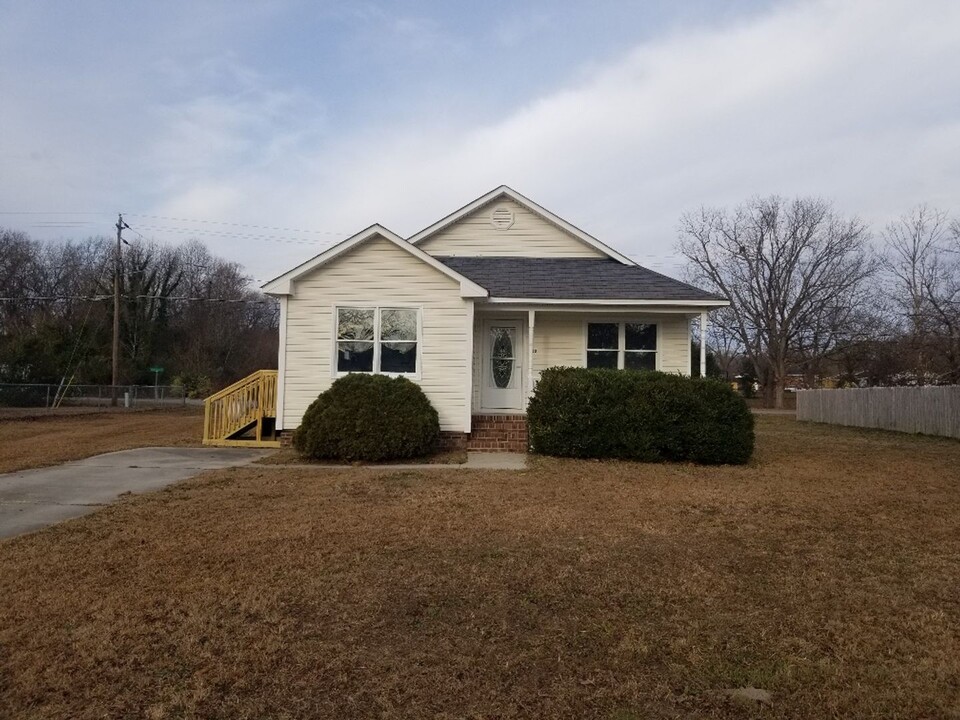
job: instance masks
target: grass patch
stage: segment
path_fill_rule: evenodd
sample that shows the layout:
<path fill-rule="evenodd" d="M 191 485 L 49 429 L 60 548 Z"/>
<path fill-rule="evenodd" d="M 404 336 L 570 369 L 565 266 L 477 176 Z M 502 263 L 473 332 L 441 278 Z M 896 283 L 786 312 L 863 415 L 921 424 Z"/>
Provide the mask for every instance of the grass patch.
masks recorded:
<path fill-rule="evenodd" d="M 523 472 L 381 470 L 373 466 L 329 473 L 253 466 L 217 472 L 0 545 L 0 717 L 260 717 L 477 717 L 678 718 L 955 717 L 960 707 L 960 442 L 801 424 L 782 416 L 757 417 L 757 453 L 747 467 L 711 467 L 539 459 Z M 753 708 L 733 702 L 722 690 L 745 684 L 772 691 L 773 705 Z"/>
<path fill-rule="evenodd" d="M 148 446 L 169 446 L 200 445 L 202 438 L 202 408 L 184 408 L 58 415 L 34 415 L 0 420 L 0 473 L 53 465 L 102 453 Z"/>

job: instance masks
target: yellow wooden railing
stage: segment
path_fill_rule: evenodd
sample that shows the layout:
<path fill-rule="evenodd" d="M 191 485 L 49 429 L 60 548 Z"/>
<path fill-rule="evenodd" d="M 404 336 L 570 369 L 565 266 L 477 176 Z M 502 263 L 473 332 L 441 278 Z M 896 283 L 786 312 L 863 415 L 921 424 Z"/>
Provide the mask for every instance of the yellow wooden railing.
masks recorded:
<path fill-rule="evenodd" d="M 277 392 L 277 370 L 259 370 L 209 397 L 205 401 L 203 445 L 270 447 L 279 446 L 279 441 L 271 436 L 267 437 L 264 432 L 265 418 L 276 418 Z M 252 426 L 255 431 L 254 438 L 237 438 L 233 436 Z"/>

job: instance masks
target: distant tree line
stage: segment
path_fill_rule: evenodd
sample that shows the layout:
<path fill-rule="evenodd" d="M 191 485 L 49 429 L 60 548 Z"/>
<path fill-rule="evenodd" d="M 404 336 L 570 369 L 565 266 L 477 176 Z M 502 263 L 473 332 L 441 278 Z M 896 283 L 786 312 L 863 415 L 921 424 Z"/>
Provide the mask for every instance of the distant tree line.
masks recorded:
<path fill-rule="evenodd" d="M 120 384 L 154 384 L 151 367 L 163 367 L 160 384 L 184 384 L 193 395 L 202 395 L 258 369 L 276 367 L 278 304 L 252 287 L 251 280 L 239 265 L 214 256 L 204 244 L 194 240 L 175 247 L 148 241 L 136 241 L 124 246 L 120 258 Z M 110 384 L 111 370 L 115 241 L 98 237 L 81 241 L 40 242 L 21 232 L 0 229 L 0 383 L 41 383 Z"/>
<path fill-rule="evenodd" d="M 712 314 L 709 340 L 719 371 L 729 379 L 738 376 L 757 380 L 767 406 L 782 407 L 784 389 L 789 385 L 818 386 L 827 378 L 835 385 L 911 385 L 960 383 L 960 222 L 922 204 L 887 226 L 875 238 L 862 220 L 840 216 L 829 202 L 816 198 L 787 199 L 775 196 L 753 199 L 733 209 L 702 208 L 681 218 L 679 250 L 687 260 L 688 280 L 730 298 L 732 306 Z"/>

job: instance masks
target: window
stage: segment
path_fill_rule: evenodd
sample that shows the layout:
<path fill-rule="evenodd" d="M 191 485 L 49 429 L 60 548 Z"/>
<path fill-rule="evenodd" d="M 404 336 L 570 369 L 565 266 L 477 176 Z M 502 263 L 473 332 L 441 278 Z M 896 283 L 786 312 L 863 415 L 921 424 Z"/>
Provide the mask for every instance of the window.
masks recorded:
<path fill-rule="evenodd" d="M 417 368 L 417 352 L 418 324 L 417 311 L 410 309 L 380 309 L 380 371 L 387 373 L 415 373 Z"/>
<path fill-rule="evenodd" d="M 587 367 L 615 368 L 619 367 L 619 323 L 588 323 L 587 355 Z"/>
<path fill-rule="evenodd" d="M 657 334 L 657 325 L 633 322 L 615 323 L 587 323 L 587 368 L 613 368 L 637 370 L 656 370 Z"/>
<path fill-rule="evenodd" d="M 657 333 L 657 326 L 653 324 L 635 323 L 624 323 L 624 357 L 622 367 L 626 369 L 643 370 L 656 370 Z"/>
<path fill-rule="evenodd" d="M 337 308 L 337 354 L 336 369 L 337 373 L 370 372 L 394 374 L 415 374 L 418 368 L 419 320 L 419 311 L 411 308 Z"/>

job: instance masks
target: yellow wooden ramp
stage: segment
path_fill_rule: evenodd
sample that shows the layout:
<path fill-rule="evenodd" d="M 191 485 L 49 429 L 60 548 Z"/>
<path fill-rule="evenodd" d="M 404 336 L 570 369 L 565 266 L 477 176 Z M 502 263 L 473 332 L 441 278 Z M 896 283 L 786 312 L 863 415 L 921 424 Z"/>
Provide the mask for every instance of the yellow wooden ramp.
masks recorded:
<path fill-rule="evenodd" d="M 209 397 L 205 401 L 204 433 L 203 444 L 217 446 L 264 447 L 279 447 L 280 443 L 276 437 L 275 428 L 277 397 L 277 370 L 259 370 Z"/>

